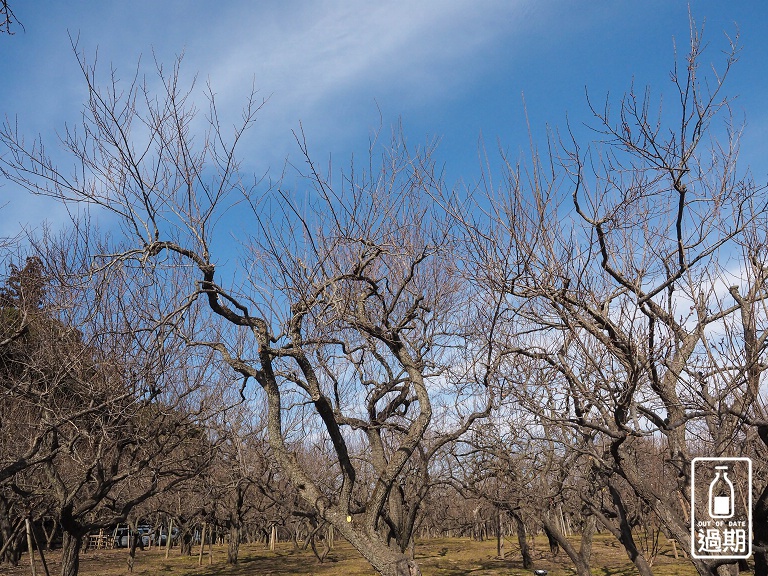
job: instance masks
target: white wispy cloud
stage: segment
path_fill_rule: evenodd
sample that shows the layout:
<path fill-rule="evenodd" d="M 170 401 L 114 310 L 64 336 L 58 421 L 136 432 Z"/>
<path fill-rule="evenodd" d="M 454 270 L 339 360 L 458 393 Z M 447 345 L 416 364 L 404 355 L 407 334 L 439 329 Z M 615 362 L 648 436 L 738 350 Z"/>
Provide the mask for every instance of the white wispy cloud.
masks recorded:
<path fill-rule="evenodd" d="M 350 3 L 336 0 L 314 3 L 288 3 L 286 8 L 257 10 L 239 19 L 234 29 L 222 24 L 212 31 L 211 52 L 193 55 L 189 64 L 200 71 L 205 70 L 226 109 L 234 110 L 245 86 L 253 80 L 264 96 L 271 97 L 262 121 L 265 130 L 289 135 L 300 120 L 327 140 L 349 136 L 357 119 L 366 130 L 377 123 L 376 103 L 388 103 L 394 114 L 420 106 L 437 106 L 469 87 L 491 58 L 494 43 L 502 36 L 525 26 L 524 15 L 528 3 L 487 2 L 482 4 L 463 1 L 447 3 L 434 0 L 423 2 Z"/>
<path fill-rule="evenodd" d="M 470 89 L 495 56 L 495 43 L 529 27 L 533 2 L 439 2 L 346 2 L 339 0 L 316 2 L 235 2 L 212 10 L 208 2 L 136 2 L 130 7 L 97 5 L 89 12 L 51 7 L 51 14 L 26 14 L 30 34 L 19 39 L 21 61 L 13 86 L 0 91 L 6 113 L 19 115 L 21 129 L 43 134 L 50 146 L 64 121 L 75 122 L 85 97 L 85 87 L 68 44 L 67 33 L 77 36 L 89 62 L 98 51 L 99 69 L 106 74 L 113 65 L 123 80 L 131 79 L 138 56 L 142 55 L 143 69 L 152 77 L 153 59 L 170 66 L 175 55 L 185 52 L 183 67 L 185 80 L 197 73 L 199 88 L 210 82 L 226 125 L 236 122 L 246 94 L 253 84 L 269 101 L 241 152 L 250 160 L 248 168 L 279 170 L 286 155 L 298 152 L 290 132 L 303 125 L 311 142 L 324 152 L 334 149 L 350 154 L 350 140 L 363 140 L 378 123 L 377 105 L 384 109 L 385 123 L 393 122 L 399 114 L 427 107 L 433 110 Z M 10 229 L 41 214 L 58 220 L 63 213 L 39 201 L 20 202 L 16 190 L 0 189 L 7 208 L 0 211 L 0 226 Z M 199 108 L 204 109 L 202 91 L 197 95 Z"/>

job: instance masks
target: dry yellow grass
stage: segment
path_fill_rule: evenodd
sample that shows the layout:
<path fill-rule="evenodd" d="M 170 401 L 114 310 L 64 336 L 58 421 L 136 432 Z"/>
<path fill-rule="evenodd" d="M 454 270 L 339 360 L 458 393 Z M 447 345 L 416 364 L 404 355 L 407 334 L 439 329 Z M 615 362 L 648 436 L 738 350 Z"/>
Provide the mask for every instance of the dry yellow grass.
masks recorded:
<path fill-rule="evenodd" d="M 259 545 L 241 545 L 240 563 L 235 566 L 225 565 L 226 549 L 222 546 L 215 546 L 211 566 L 206 553 L 200 568 L 197 555 L 182 558 L 177 549 L 172 550 L 170 558 L 166 561 L 163 549 L 137 551 L 133 574 L 137 576 L 292 576 L 301 575 L 324 576 L 375 576 L 374 572 L 363 558 L 345 542 L 339 542 L 324 563 L 320 564 L 310 551 L 296 551 L 290 543 L 280 544 L 274 553 Z M 417 544 L 416 557 L 425 576 L 530 576 L 532 571 L 523 569 L 515 538 L 505 539 L 506 559 L 496 559 L 496 541 L 477 542 L 464 538 L 422 540 Z M 597 535 L 593 547 L 593 573 L 597 576 L 629 576 L 637 573 L 623 550 L 613 538 L 607 535 Z M 80 574 L 84 576 L 123 576 L 128 574 L 127 553 L 125 549 L 92 551 L 82 555 Z M 550 576 L 571 576 L 574 572 L 564 551 L 552 558 L 544 538 L 535 539 L 533 553 L 536 567 L 550 570 Z M 666 544 L 653 564 L 656 576 L 694 576 L 695 572 L 685 558 L 674 559 L 671 546 Z M 26 554 L 17 568 L 0 566 L 0 576 L 27 576 L 30 572 Z M 47 557 L 52 576 L 59 573 L 58 553 L 52 551 Z M 42 568 L 38 565 L 38 574 L 43 574 Z"/>

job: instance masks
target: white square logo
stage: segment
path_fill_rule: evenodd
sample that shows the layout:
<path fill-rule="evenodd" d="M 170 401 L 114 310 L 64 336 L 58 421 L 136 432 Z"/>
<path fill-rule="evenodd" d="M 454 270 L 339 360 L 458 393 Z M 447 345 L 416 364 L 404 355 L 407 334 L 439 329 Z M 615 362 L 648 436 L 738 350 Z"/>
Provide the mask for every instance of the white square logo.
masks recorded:
<path fill-rule="evenodd" d="M 693 557 L 699 559 L 744 559 L 750 557 L 752 550 L 752 504 L 751 493 L 752 473 L 751 460 L 747 458 L 715 458 L 704 457 L 692 459 L 691 467 L 691 549 Z"/>

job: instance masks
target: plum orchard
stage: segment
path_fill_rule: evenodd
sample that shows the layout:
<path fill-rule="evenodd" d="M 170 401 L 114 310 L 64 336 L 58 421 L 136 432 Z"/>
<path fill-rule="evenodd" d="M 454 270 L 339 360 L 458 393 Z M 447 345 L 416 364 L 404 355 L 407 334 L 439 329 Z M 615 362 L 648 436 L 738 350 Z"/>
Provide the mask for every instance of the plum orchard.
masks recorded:
<path fill-rule="evenodd" d="M 147 279 L 141 330 L 162 330 L 193 350 L 209 349 L 238 376 L 240 395 L 255 381 L 266 408 L 265 425 L 270 458 L 301 500 L 305 517 L 332 527 L 360 551 L 381 574 L 399 576 L 421 573 L 410 552 L 418 522 L 449 523 L 454 511 L 445 485 L 491 504 L 500 531 L 502 511 L 515 519 L 518 529 L 543 527 L 554 549 L 563 548 L 581 576 L 590 573 L 591 533 L 599 523 L 617 537 L 642 575 L 650 575 L 654 545 L 637 537 L 639 526 L 665 533 L 687 547 L 690 537 L 686 516 L 690 459 L 698 454 L 761 455 L 767 422 L 760 393 L 766 341 L 766 216 L 763 190 L 737 168 L 738 141 L 721 88 L 737 52 L 731 45 L 722 69 L 701 75 L 702 44 L 694 29 L 689 56 L 673 70 L 674 105 L 658 111 L 649 93 L 628 92 L 615 109 L 590 103 L 598 140 L 590 144 L 554 142 L 526 166 L 506 158 L 501 187 L 486 186 L 483 197 L 447 189 L 435 168 L 431 149 L 411 151 L 397 136 L 379 159 L 372 149 L 368 165 L 335 177 L 317 169 L 302 134 L 297 140 L 306 161 L 298 177 L 308 192 L 294 196 L 280 183 L 248 182 L 236 147 L 262 107 L 251 94 L 239 125 L 228 135 L 222 128 L 212 91 L 203 129 L 189 90 L 180 86 L 179 68 L 156 70 L 161 93 L 150 92 L 144 79 L 99 85 L 95 68 L 79 57 L 88 94 L 81 125 L 64 133 L 63 145 L 78 168 L 69 174 L 58 169 L 40 142 L 26 143 L 13 124 L 3 126 L 0 168 L 7 180 L 34 193 L 109 210 L 120 221 L 121 241 L 92 257 L 94 271 L 133 270 Z M 242 254 L 233 271 L 222 267 L 232 254 L 216 240 L 215 227 L 236 220 Z M 756 531 L 757 573 L 766 574 L 765 534 Z M 756 497 L 755 520 L 766 518 L 767 492 Z M 714 561 L 692 560 L 701 575 L 717 569 Z M 565 535 L 574 526 L 583 534 L 576 551 Z M 124 276 L 126 294 L 141 285 Z"/>

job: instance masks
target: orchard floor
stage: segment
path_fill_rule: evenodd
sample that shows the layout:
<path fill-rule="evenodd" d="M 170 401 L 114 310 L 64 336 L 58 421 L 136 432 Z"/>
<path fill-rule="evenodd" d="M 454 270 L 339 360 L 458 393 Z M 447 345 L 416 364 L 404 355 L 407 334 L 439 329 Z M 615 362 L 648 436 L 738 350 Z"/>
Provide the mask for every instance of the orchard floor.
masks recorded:
<path fill-rule="evenodd" d="M 137 576 L 247 576 L 284 576 L 303 575 L 326 576 L 374 576 L 375 573 L 360 555 L 345 542 L 337 542 L 337 546 L 322 565 L 318 562 L 311 551 L 295 551 L 291 543 L 281 543 L 274 552 L 265 549 L 263 545 L 242 545 L 240 551 L 240 563 L 235 566 L 225 565 L 226 549 L 222 546 L 214 546 L 212 561 L 204 553 L 202 566 L 198 566 L 198 556 L 182 557 L 175 548 L 166 561 L 164 549 L 137 550 L 133 573 Z M 477 542 L 464 538 L 442 538 L 418 541 L 415 557 L 420 565 L 424 576 L 530 576 L 532 571 L 523 569 L 516 540 L 510 537 L 505 540 L 506 560 L 496 559 L 496 540 Z M 624 552 L 612 537 L 605 534 L 596 536 L 593 546 L 593 575 L 598 576 L 630 576 L 637 573 Z M 129 574 L 127 562 L 128 554 L 126 549 L 89 551 L 81 556 L 80 575 L 85 576 L 123 576 Z M 543 538 L 535 539 L 533 554 L 535 567 L 549 570 L 550 576 L 571 576 L 574 572 L 567 557 L 563 551 L 553 558 Z M 695 571 L 684 557 L 675 560 L 671 544 L 664 543 L 653 564 L 654 574 L 658 576 L 695 576 Z M 25 554 L 17 568 L 0 565 L 0 576 L 28 576 L 31 572 L 28 558 Z M 46 554 L 51 576 L 58 575 L 60 568 L 60 555 L 56 551 Z M 45 575 L 37 557 L 37 576 Z"/>

